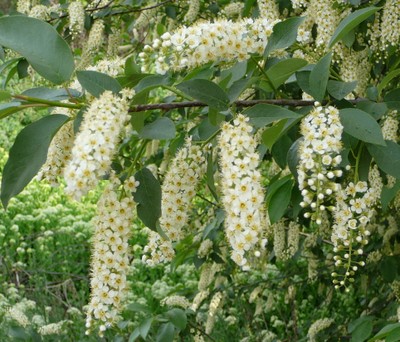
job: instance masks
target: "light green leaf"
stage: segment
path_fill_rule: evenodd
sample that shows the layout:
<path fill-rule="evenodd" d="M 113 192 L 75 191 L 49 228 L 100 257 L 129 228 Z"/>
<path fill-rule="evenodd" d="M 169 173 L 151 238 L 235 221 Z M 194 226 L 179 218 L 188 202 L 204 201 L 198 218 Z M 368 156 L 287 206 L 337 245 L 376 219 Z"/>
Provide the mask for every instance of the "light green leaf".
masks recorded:
<path fill-rule="evenodd" d="M 45 117 L 25 127 L 18 135 L 10 151 L 8 160 L 3 170 L 1 190 L 1 198 L 4 208 L 6 208 L 10 199 L 21 192 L 37 173 L 46 160 L 49 145 L 53 137 L 62 125 L 70 119 L 66 115 L 53 114 Z"/>
<path fill-rule="evenodd" d="M 175 126 L 172 120 L 166 117 L 161 117 L 155 121 L 144 126 L 139 133 L 139 136 L 144 139 L 165 140 L 174 139 L 176 132 Z"/>
<path fill-rule="evenodd" d="M 122 89 L 122 88 L 118 81 L 111 77 L 106 74 L 94 71 L 89 70 L 85 71 L 77 71 L 76 75 L 79 82 L 85 90 L 94 96 L 98 97 L 105 91 L 110 91 L 114 93 L 114 94 L 118 94 Z"/>
<path fill-rule="evenodd" d="M 64 100 L 69 99 L 71 94 L 74 97 L 79 97 L 80 94 L 77 90 L 73 89 L 68 89 L 68 92 L 66 89 L 62 88 L 58 89 L 42 87 L 38 87 L 36 88 L 32 88 L 25 91 L 21 94 L 26 96 L 43 99 L 53 101 L 60 101 Z"/>
<path fill-rule="evenodd" d="M 0 44 L 17 52 L 26 58 L 33 68 L 42 76 L 48 80 L 56 84 L 60 84 L 69 80 L 74 69 L 74 61 L 72 53 L 68 45 L 53 27 L 49 24 L 41 20 L 24 16 L 5 16 L 0 18 Z"/>
<path fill-rule="evenodd" d="M 346 133 L 360 140 L 373 144 L 385 146 L 385 144 L 380 126 L 374 118 L 368 113 L 358 109 L 352 108 L 346 108 L 339 111 L 340 115 L 340 119 Z"/>
<path fill-rule="evenodd" d="M 246 110 L 242 113 L 250 118 L 250 122 L 254 127 L 259 128 L 263 127 L 275 121 L 278 121 L 284 119 L 291 118 L 298 119 L 302 116 L 294 112 L 283 107 L 270 104 L 256 104 L 256 105 Z"/>
<path fill-rule="evenodd" d="M 331 80 L 329 80 L 327 86 L 327 90 L 330 95 L 335 98 L 339 100 L 343 99 L 343 98 L 354 90 L 357 84 L 357 81 L 350 82 L 346 82 Z"/>
<path fill-rule="evenodd" d="M 275 124 L 265 130 L 262 135 L 262 140 L 265 146 L 266 145 L 270 150 L 272 147 L 279 138 L 280 137 L 282 132 L 284 131 L 287 120 L 280 120 Z"/>
<path fill-rule="evenodd" d="M 175 329 L 174 325 L 170 322 L 167 323 L 163 324 L 162 324 L 159 329 L 156 338 L 156 342 L 169 342 L 173 341 L 175 334 Z"/>
<path fill-rule="evenodd" d="M 157 221 L 161 215 L 161 188 L 158 180 L 154 176 L 149 169 L 144 168 L 135 174 L 135 179 L 139 181 L 139 185 L 136 191 L 133 195 L 137 204 L 137 212 L 138 216 L 146 226 L 155 231 L 157 230 Z"/>
<path fill-rule="evenodd" d="M 276 24 L 273 28 L 273 32 L 269 38 L 266 48 L 264 52 L 265 59 L 270 53 L 272 51 L 279 49 L 283 49 L 289 47 L 296 41 L 298 28 L 305 19 L 305 17 L 292 17 Z"/>
<path fill-rule="evenodd" d="M 173 308 L 165 313 L 166 317 L 168 318 L 170 322 L 174 324 L 178 329 L 183 330 L 185 329 L 187 322 L 187 317 L 185 312 L 181 309 L 177 308 Z"/>
<path fill-rule="evenodd" d="M 205 103 L 209 106 L 221 111 L 228 109 L 229 99 L 227 95 L 223 90 L 223 89 L 216 84 L 208 80 L 202 79 L 194 79 L 180 83 L 177 87 L 181 91 L 197 100 Z"/>
<path fill-rule="evenodd" d="M 266 71 L 267 76 L 275 88 L 277 88 L 281 85 L 293 74 L 298 70 L 302 68 L 307 65 L 307 61 L 297 58 L 289 58 L 291 59 L 282 60 L 275 64 Z"/>
<path fill-rule="evenodd" d="M 330 66 L 332 57 L 332 53 L 329 53 L 320 60 L 318 62 L 313 69 L 310 74 L 309 84 L 310 90 L 309 88 L 310 93 L 309 94 L 314 97 L 317 101 L 321 102 L 324 98 L 330 73 Z"/>
<path fill-rule="evenodd" d="M 336 29 L 329 43 L 328 48 L 330 48 L 341 39 L 362 22 L 372 15 L 374 13 L 380 9 L 376 7 L 369 7 L 361 9 L 355 11 L 342 20 Z"/>
<path fill-rule="evenodd" d="M 151 316 L 143 321 L 139 327 L 140 335 L 143 339 L 146 339 L 149 331 L 151 327 L 153 320 L 153 319 Z"/>
<path fill-rule="evenodd" d="M 377 164 L 379 168 L 388 174 L 400 180 L 400 146 L 394 142 L 386 140 L 386 146 L 383 146 L 368 144 L 367 145 L 368 150 L 374 159 Z"/>
<path fill-rule="evenodd" d="M 3 102 L 11 100 L 12 96 L 11 98 L 11 93 L 8 91 L 4 90 L 0 90 L 0 102 Z"/>
<path fill-rule="evenodd" d="M 380 95 L 382 91 L 392 80 L 400 75 L 400 69 L 395 69 L 397 70 L 394 70 L 385 75 L 385 76 L 382 80 L 378 85 L 377 88 Z"/>

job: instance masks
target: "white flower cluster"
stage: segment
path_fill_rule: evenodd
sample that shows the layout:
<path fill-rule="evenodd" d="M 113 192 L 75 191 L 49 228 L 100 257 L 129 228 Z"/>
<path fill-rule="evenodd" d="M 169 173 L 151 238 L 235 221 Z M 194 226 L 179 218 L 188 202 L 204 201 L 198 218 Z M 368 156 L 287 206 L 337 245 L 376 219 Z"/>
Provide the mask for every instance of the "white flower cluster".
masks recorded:
<path fill-rule="evenodd" d="M 328 328 L 331 326 L 334 321 L 334 319 L 330 318 L 321 318 L 323 319 L 319 319 L 313 323 L 311 325 L 307 333 L 307 337 L 309 338 L 309 342 L 316 342 L 320 339 L 318 339 L 318 334 L 319 332 Z"/>
<path fill-rule="evenodd" d="M 216 292 L 212 298 L 209 306 L 208 315 L 206 323 L 205 330 L 206 334 L 211 334 L 212 331 L 214 327 L 216 319 L 216 314 L 218 310 L 222 304 L 223 295 L 222 292 Z"/>
<path fill-rule="evenodd" d="M 86 66 L 91 64 L 91 60 L 93 55 L 99 50 L 102 45 L 104 41 L 104 32 L 105 26 L 103 20 L 96 20 L 93 24 L 90 30 L 88 38 L 82 53 L 81 60 L 77 68 L 77 69 L 81 70 L 86 68 Z"/>
<path fill-rule="evenodd" d="M 120 134 L 128 119 L 129 100 L 133 94 L 131 90 L 122 91 L 122 97 L 114 94 L 109 91 L 105 91 L 101 96 L 93 101 L 84 115 L 79 132 L 76 137 L 75 143 L 73 147 L 71 160 L 65 169 L 64 175 L 67 185 L 66 192 L 77 200 L 98 184 L 99 178 L 105 175 L 109 172 L 112 160 L 117 149 L 117 145 L 120 139 Z"/>
<path fill-rule="evenodd" d="M 172 260 L 175 254 L 171 241 L 163 238 L 160 234 L 149 229 L 147 229 L 148 241 L 147 245 L 144 248 L 144 253 L 145 253 L 142 257 L 142 261 L 146 263 L 149 266 L 153 266 L 163 262 L 168 262 Z"/>
<path fill-rule="evenodd" d="M 93 238 L 93 249 L 91 263 L 91 298 L 88 305 L 86 322 L 87 334 L 89 334 L 94 325 L 98 326 L 100 337 L 105 330 L 117 321 L 122 305 L 122 299 L 127 287 L 126 276 L 129 265 L 129 246 L 128 241 L 131 234 L 131 226 L 134 215 L 135 204 L 130 193 L 137 190 L 132 188 L 132 184 L 137 185 L 138 183 L 132 175 L 124 186 L 124 191 L 128 191 L 129 195 L 125 197 L 121 195 L 117 189 L 120 185 L 119 179 L 112 175 L 112 180 L 105 189 L 97 205 L 97 213 L 92 222 L 95 228 L 95 232 Z"/>
<path fill-rule="evenodd" d="M 59 321 L 61 322 L 47 324 L 42 326 L 38 329 L 38 333 L 42 336 L 53 335 L 59 335 L 63 333 L 65 329 L 64 330 L 65 323 L 68 321 Z"/>
<path fill-rule="evenodd" d="M 161 210 L 162 214 L 159 221 L 161 229 L 171 243 L 179 241 L 186 235 L 184 229 L 188 222 L 188 211 L 192 205 L 192 201 L 196 193 L 196 189 L 205 171 L 205 156 L 200 146 L 192 144 L 191 138 L 187 138 L 183 147 L 177 153 L 165 177 L 162 187 L 162 195 Z M 159 248 L 154 248 L 156 243 L 162 242 L 163 238 L 160 239 L 153 234 L 153 238 L 145 250 L 150 252 L 150 258 L 144 256 L 143 260 L 152 264 L 160 261 Z M 167 256 L 161 257 L 164 260 L 169 260 L 171 256 L 171 251 L 167 248 Z M 165 244 L 169 247 L 169 243 Z"/>
<path fill-rule="evenodd" d="M 232 18 L 238 16 L 240 17 L 242 11 L 244 7 L 244 3 L 238 2 L 231 2 L 224 7 L 221 12 L 228 18 Z"/>
<path fill-rule="evenodd" d="M 74 143 L 74 133 L 73 122 L 71 119 L 61 127 L 54 137 L 49 147 L 46 161 L 36 176 L 38 180 L 45 180 L 55 187 L 59 184 L 58 178 L 62 176 L 66 164 L 70 161 L 72 148 Z M 61 114 L 71 116 L 70 110 L 63 108 L 57 108 L 57 114 Z"/>
<path fill-rule="evenodd" d="M 68 8 L 69 20 L 69 28 L 73 39 L 76 38 L 83 33 L 84 29 L 85 17 L 85 13 L 83 3 L 80 1 L 74 1 L 69 4 Z"/>
<path fill-rule="evenodd" d="M 257 2 L 259 10 L 260 14 L 259 12 L 260 17 L 261 17 L 270 21 L 278 21 L 280 17 L 279 8 L 278 3 L 274 0 L 258 0 Z"/>
<path fill-rule="evenodd" d="M 374 213 L 373 209 L 379 199 L 382 185 L 378 169 L 374 168 L 370 170 L 371 175 L 370 178 L 371 187 L 369 189 L 367 182 L 359 181 L 355 184 L 350 182 L 345 189 L 340 189 L 336 196 L 336 208 L 334 214 L 335 224 L 334 222 L 331 240 L 334 245 L 334 251 L 336 254 L 334 257 L 335 266 L 346 268 L 344 274 L 333 273 L 335 288 L 346 286 L 348 281 L 353 282 L 352 277 L 359 266 L 365 266 L 365 261 L 355 261 L 352 257 L 364 254 L 363 246 L 367 244 L 370 233 L 367 227 Z"/>
<path fill-rule="evenodd" d="M 380 40 L 385 49 L 389 46 L 392 46 L 398 48 L 400 41 L 400 0 L 387 0 L 384 6 L 381 25 L 380 30 L 381 35 Z"/>
<path fill-rule="evenodd" d="M 298 150 L 300 162 L 297 168 L 299 188 L 303 197 L 303 201 L 299 204 L 304 208 L 309 207 L 311 211 L 304 214 L 305 218 L 310 218 L 318 224 L 321 224 L 321 212 L 326 209 L 325 204 L 340 187 L 335 181 L 335 177 L 341 177 L 343 172 L 339 167 L 342 160 L 340 153 L 342 147 L 341 138 L 343 130 L 343 126 L 340 122 L 339 113 L 335 107 L 330 106 L 325 108 L 316 102 L 315 106 L 309 114 L 302 120 L 301 127 L 301 133 L 304 139 L 300 142 L 299 151 Z"/>
<path fill-rule="evenodd" d="M 160 303 L 161 305 L 165 305 L 171 307 L 182 307 L 180 308 L 186 309 L 190 307 L 190 303 L 187 298 L 183 297 L 184 296 L 173 295 L 171 296 L 165 297 Z"/>
<path fill-rule="evenodd" d="M 219 19 L 212 23 L 201 22 L 189 27 L 183 26 L 173 33 L 166 32 L 161 36 L 161 40 L 156 39 L 151 47 L 147 45 L 139 56 L 144 64 L 143 71 L 147 70 L 149 62 L 149 54 L 154 51 L 156 56 L 155 65 L 156 72 L 160 74 L 165 74 L 169 69 L 178 70 L 188 67 L 191 68 L 213 61 L 242 61 L 248 59 L 251 54 L 257 53 L 261 54 L 264 50 L 269 36 L 275 23 L 263 18 L 253 20 L 249 18 L 237 22 L 233 22 L 225 19 Z"/>
<path fill-rule="evenodd" d="M 191 23 L 195 21 L 199 12 L 200 8 L 200 1 L 198 0 L 188 0 L 189 6 L 187 13 L 185 14 L 184 21 L 186 23 Z"/>
<path fill-rule="evenodd" d="M 50 9 L 48 6 L 42 5 L 39 4 L 32 7 L 29 13 L 29 17 L 36 18 L 36 19 L 45 20 L 49 19 L 50 13 Z"/>
<path fill-rule="evenodd" d="M 245 253 L 253 249 L 260 240 L 263 231 L 267 224 L 267 221 L 264 209 L 264 191 L 261 182 L 261 174 L 257 169 L 259 165 L 260 159 L 256 150 L 257 142 L 252 133 L 253 129 L 248 122 L 248 118 L 241 114 L 233 121 L 233 125 L 225 122 L 222 126 L 222 131 L 218 139 L 218 145 L 220 150 L 221 186 L 223 195 L 222 202 L 226 213 L 225 220 L 225 229 L 227 238 L 232 249 L 231 259 L 240 266 L 248 268 L 247 261 Z"/>

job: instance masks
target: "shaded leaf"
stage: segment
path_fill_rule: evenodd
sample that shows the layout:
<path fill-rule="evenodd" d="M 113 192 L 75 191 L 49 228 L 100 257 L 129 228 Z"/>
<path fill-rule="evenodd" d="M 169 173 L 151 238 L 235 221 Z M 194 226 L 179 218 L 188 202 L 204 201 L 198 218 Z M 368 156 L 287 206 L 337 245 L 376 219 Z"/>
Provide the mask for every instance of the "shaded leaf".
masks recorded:
<path fill-rule="evenodd" d="M 156 342 L 169 342 L 173 341 L 175 334 L 175 329 L 174 325 L 170 322 L 167 323 L 163 324 L 162 324 L 159 329 L 156 338 Z"/>
<path fill-rule="evenodd" d="M 46 160 L 49 145 L 53 137 L 62 125 L 70 119 L 66 115 L 54 114 L 45 117 L 25 127 L 18 135 L 10 151 L 8 160 L 4 167 L 2 178 L 1 195 L 1 200 L 5 209 L 10 199 L 21 192 L 37 173 Z"/>
<path fill-rule="evenodd" d="M 144 139 L 165 140 L 172 139 L 175 137 L 176 131 L 174 123 L 172 120 L 166 117 L 162 117 L 144 126 L 139 133 L 139 136 Z"/>
<path fill-rule="evenodd" d="M 166 317 L 168 318 L 170 322 L 174 324 L 178 329 L 183 330 L 185 329 L 187 322 L 187 317 L 185 312 L 181 309 L 177 308 L 173 308 L 165 313 Z"/>
<path fill-rule="evenodd" d="M 250 122 L 254 127 L 259 128 L 263 127 L 275 121 L 278 121 L 283 119 L 292 118 L 298 119 L 302 117 L 302 116 L 294 112 L 283 107 L 270 104 L 257 104 L 249 108 L 242 113 L 250 118 Z"/>
<path fill-rule="evenodd" d="M 53 27 L 49 24 L 41 20 L 24 16 L 0 17 L 0 44 L 17 52 L 26 58 L 30 65 L 42 76 L 48 80 L 56 84 L 60 84 L 69 80 L 74 69 L 74 59 L 71 51 L 68 45 Z"/>
<path fill-rule="evenodd" d="M 309 89 L 310 93 L 309 94 L 314 97 L 317 101 L 321 102 L 324 98 L 330 73 L 330 66 L 332 57 L 332 53 L 328 53 L 328 54 L 318 61 L 318 63 L 314 67 L 310 74 L 309 85 Z"/>
<path fill-rule="evenodd" d="M 343 98 L 354 90 L 357 84 L 357 81 L 350 82 L 346 82 L 331 80 L 329 80 L 327 86 L 327 90 L 330 95 L 339 100 L 343 99 Z"/>
<path fill-rule="evenodd" d="M 380 169 L 398 179 L 400 179 L 400 146 L 392 141 L 386 140 L 386 146 L 367 144 L 368 151 L 372 156 Z"/>
<path fill-rule="evenodd" d="M 122 88 L 118 81 L 111 77 L 106 74 L 95 71 L 87 70 L 85 71 L 77 71 L 76 75 L 79 82 L 85 90 L 94 96 L 98 97 L 105 91 L 110 91 L 116 94 L 120 92 Z"/>
<path fill-rule="evenodd" d="M 293 74 L 298 70 L 302 68 L 307 65 L 307 61 L 297 58 L 291 58 L 280 61 L 269 68 L 266 73 L 274 87 L 277 88 L 281 85 Z"/>

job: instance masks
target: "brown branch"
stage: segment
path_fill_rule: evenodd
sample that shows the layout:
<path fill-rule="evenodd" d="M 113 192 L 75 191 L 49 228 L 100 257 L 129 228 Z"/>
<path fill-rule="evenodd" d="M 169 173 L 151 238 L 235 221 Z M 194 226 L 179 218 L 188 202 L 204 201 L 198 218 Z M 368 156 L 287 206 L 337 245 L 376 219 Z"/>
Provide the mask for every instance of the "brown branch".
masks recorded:
<path fill-rule="evenodd" d="M 309 106 L 313 106 L 316 101 L 308 100 L 286 99 L 260 99 L 258 100 L 238 100 L 233 103 L 238 107 L 250 107 L 254 105 L 263 103 L 276 105 L 283 106 L 300 107 Z M 148 110 L 169 110 L 182 108 L 203 107 L 208 105 L 204 103 L 199 101 L 186 101 L 184 102 L 167 103 L 145 104 L 141 104 L 137 105 L 130 109 L 130 112 L 140 112 Z M 355 104 L 364 100 L 363 98 L 359 98 L 354 100 L 349 100 L 350 103 Z M 326 105 L 328 101 L 322 101 L 322 105 Z"/>

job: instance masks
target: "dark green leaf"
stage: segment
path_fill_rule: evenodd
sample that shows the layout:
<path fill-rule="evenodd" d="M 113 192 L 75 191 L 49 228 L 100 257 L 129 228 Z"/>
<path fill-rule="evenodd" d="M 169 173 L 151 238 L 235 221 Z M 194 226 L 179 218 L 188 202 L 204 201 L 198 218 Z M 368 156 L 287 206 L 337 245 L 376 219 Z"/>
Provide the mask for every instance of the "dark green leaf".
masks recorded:
<path fill-rule="evenodd" d="M 229 101 L 230 101 L 226 93 L 219 86 L 212 82 L 208 80 L 200 79 L 194 79 L 180 83 L 177 87 L 181 91 L 197 100 L 205 103 L 209 106 L 222 111 L 228 109 Z"/>
<path fill-rule="evenodd" d="M 340 110 L 340 118 L 344 128 L 344 131 L 354 137 L 360 140 L 374 144 L 384 146 L 385 144 L 380 126 L 372 116 L 368 113 L 358 109 L 352 108 L 346 108 Z"/>
<path fill-rule="evenodd" d="M 357 323 L 352 330 L 351 332 L 350 329 L 350 324 L 349 327 L 349 333 L 350 331 L 352 335 L 351 341 L 354 342 L 362 342 L 364 341 L 371 335 L 373 327 L 372 317 L 368 316 L 367 316 L 359 318 Z"/>
<path fill-rule="evenodd" d="M 24 78 L 28 76 L 28 70 L 29 64 L 26 59 L 22 59 L 18 62 L 17 67 L 17 71 L 19 79 L 20 79 Z"/>
<path fill-rule="evenodd" d="M 397 181 L 393 187 L 389 188 L 385 186 L 382 188 L 381 199 L 381 204 L 382 208 L 384 211 L 387 210 L 390 203 L 393 200 L 400 189 L 400 180 L 397 180 Z"/>
<path fill-rule="evenodd" d="M 393 332 L 395 332 L 399 330 L 400 328 L 400 323 L 390 323 L 392 324 L 388 324 L 384 327 L 371 339 L 368 341 L 370 342 L 374 341 L 379 340 L 386 337 Z"/>
<path fill-rule="evenodd" d="M 30 339 L 29 332 L 24 329 L 23 327 L 15 326 L 10 326 L 8 330 L 7 335 L 14 340 L 27 341 Z"/>
<path fill-rule="evenodd" d="M 327 86 L 327 90 L 330 95 L 339 100 L 343 99 L 343 98 L 354 90 L 357 84 L 357 81 L 350 82 L 346 82 L 331 80 L 329 80 Z"/>
<path fill-rule="evenodd" d="M 310 84 L 309 79 L 310 81 L 310 75 L 311 71 L 305 70 L 306 71 L 302 71 L 296 72 L 296 78 L 299 86 L 302 90 L 308 94 L 310 94 Z"/>
<path fill-rule="evenodd" d="M 3 47 L 1 45 L 0 48 L 0 60 L 4 62 L 5 60 L 5 52 Z"/>
<path fill-rule="evenodd" d="M 279 138 L 279 140 L 273 146 L 271 149 L 271 153 L 275 161 L 281 169 L 285 169 L 287 165 L 287 154 L 293 142 L 286 133 Z"/>
<path fill-rule="evenodd" d="M 307 65 L 307 61 L 297 58 L 292 58 L 280 61 L 269 68 L 266 72 L 269 79 L 275 88 L 277 88 L 281 85 L 293 74 L 298 70 L 302 68 Z"/>
<path fill-rule="evenodd" d="M 385 342 L 396 342 L 400 341 L 400 327 L 396 328 L 398 329 L 394 329 L 389 333 L 388 334 L 385 340 Z"/>
<path fill-rule="evenodd" d="M 175 334 L 175 329 L 174 325 L 170 322 L 167 323 L 163 324 L 162 324 L 159 329 L 156 338 L 156 342 L 169 342 L 173 341 Z"/>
<path fill-rule="evenodd" d="M 380 9 L 376 7 L 369 7 L 360 9 L 353 12 L 341 21 L 334 33 L 329 43 L 328 48 L 331 48 L 334 44 L 340 40 L 345 36 L 358 25 L 369 17 L 374 13 Z"/>
<path fill-rule="evenodd" d="M 41 20 L 24 16 L 0 17 L 0 44 L 17 52 L 26 58 L 31 66 L 42 76 L 53 83 L 60 84 L 69 80 L 74 69 L 74 61 L 72 53 L 68 45 L 51 25 Z"/>
<path fill-rule="evenodd" d="M 386 140 L 386 146 L 380 146 L 376 145 L 368 144 L 367 145 L 368 150 L 374 159 L 380 169 L 398 179 L 400 179 L 400 146 L 394 142 Z"/>
<path fill-rule="evenodd" d="M 302 116 L 294 112 L 283 107 L 270 104 L 256 104 L 256 105 L 246 110 L 242 113 L 250 118 L 250 122 L 254 127 L 259 128 L 263 127 L 275 121 L 278 121 L 284 119 L 291 118 L 298 119 Z"/>
<path fill-rule="evenodd" d="M 290 202 L 291 194 L 294 183 L 293 179 L 286 179 L 279 187 L 274 189 L 273 194 L 269 196 L 268 195 L 269 199 L 267 203 L 269 216 L 271 224 L 272 224 L 280 220 L 284 214 Z"/>
<path fill-rule="evenodd" d="M 390 283 L 394 281 L 396 279 L 397 275 L 397 269 L 398 261 L 396 256 L 385 256 L 381 262 L 380 265 L 380 270 L 382 277 L 385 282 Z"/>
<path fill-rule="evenodd" d="M 21 107 L 21 102 L 12 102 L 8 103 L 0 104 L 0 119 L 2 119 L 6 117 L 23 109 L 25 108 L 23 107 Z"/>
<path fill-rule="evenodd" d="M 19 58 L 15 58 L 7 61 L 0 65 L 0 73 L 1 73 L 10 66 L 11 66 L 16 63 L 20 61 L 23 58 L 21 57 Z"/>
<path fill-rule="evenodd" d="M 232 103 L 237 100 L 244 90 L 248 89 L 256 80 L 256 77 L 252 77 L 250 78 L 241 79 L 233 83 L 231 87 L 227 90 L 227 94 L 231 103 Z"/>
<path fill-rule="evenodd" d="M 87 71 L 77 71 L 76 75 L 79 82 L 85 90 L 94 96 L 98 97 L 105 91 L 110 91 L 116 94 L 120 92 L 122 88 L 118 81 L 111 77 L 106 74 L 94 71 L 85 70 Z"/>
<path fill-rule="evenodd" d="M 144 91 L 148 91 L 155 88 L 165 85 L 170 85 L 171 81 L 168 76 L 164 75 L 151 75 L 144 78 L 136 85 L 135 89 L 136 93 L 139 93 Z"/>
<path fill-rule="evenodd" d="M 148 168 L 144 168 L 135 174 L 135 179 L 140 183 L 134 195 L 134 198 L 137 204 L 137 213 L 139 217 L 146 226 L 155 231 L 157 230 L 157 221 L 161 215 L 161 188 L 158 180 L 154 176 Z"/>
<path fill-rule="evenodd" d="M 275 124 L 265 130 L 262 135 L 262 140 L 265 146 L 266 145 L 270 150 L 272 147 L 279 138 L 284 130 L 287 120 L 280 120 Z"/>
<path fill-rule="evenodd" d="M 321 102 L 324 98 L 330 73 L 330 66 L 332 57 L 332 53 L 329 53 L 320 60 L 318 62 L 313 69 L 310 74 L 309 84 L 310 90 L 310 95 L 314 97 L 317 101 Z"/>
<path fill-rule="evenodd" d="M 366 100 L 367 101 L 357 102 L 356 107 L 372 115 L 375 120 L 379 120 L 387 111 L 388 109 L 386 104 L 384 103 L 378 103 Z"/>
<path fill-rule="evenodd" d="M 187 317 L 185 312 L 181 309 L 177 308 L 173 308 L 165 313 L 166 317 L 168 318 L 170 322 L 174 324 L 178 329 L 183 330 L 185 329 L 187 322 Z"/>
<path fill-rule="evenodd" d="M 264 52 L 264 57 L 268 57 L 271 51 L 279 49 L 283 49 L 289 47 L 296 41 L 298 28 L 303 21 L 304 21 L 305 17 L 292 17 L 276 24 L 273 28 L 273 31 L 271 35 L 268 40 L 268 43 Z"/>
<path fill-rule="evenodd" d="M 287 163 L 289 168 L 291 172 L 295 177 L 297 180 L 297 167 L 300 161 L 298 150 L 301 142 L 303 138 L 300 138 L 294 142 L 288 152 L 287 157 Z"/>
<path fill-rule="evenodd" d="M 25 91 L 21 94 L 23 95 L 31 97 L 39 98 L 52 101 L 60 101 L 64 100 L 69 99 L 71 94 L 74 97 L 79 97 L 80 93 L 77 90 L 73 89 L 68 89 L 68 92 L 67 90 L 62 88 L 58 89 L 55 89 L 43 87 L 40 87 L 36 88 L 32 88 Z"/>
<path fill-rule="evenodd" d="M 21 192 L 37 173 L 46 160 L 49 145 L 53 137 L 59 129 L 69 119 L 66 115 L 53 114 L 45 117 L 25 127 L 18 135 L 10 151 L 8 160 L 3 170 L 1 192 L 1 200 L 5 209 L 10 199 Z"/>
<path fill-rule="evenodd" d="M 174 139 L 176 132 L 175 126 L 172 120 L 166 117 L 161 117 L 155 121 L 144 126 L 139 133 L 139 136 L 144 139 L 165 140 Z"/>
<path fill-rule="evenodd" d="M 141 323 L 141 324 L 139 327 L 140 334 L 142 337 L 142 338 L 146 340 L 147 336 L 152 324 L 153 320 L 153 318 L 151 317 L 146 319 L 145 320 L 145 321 Z"/>

